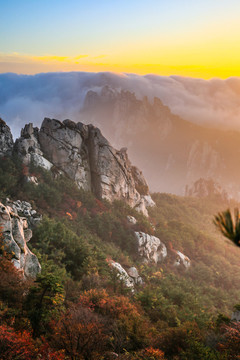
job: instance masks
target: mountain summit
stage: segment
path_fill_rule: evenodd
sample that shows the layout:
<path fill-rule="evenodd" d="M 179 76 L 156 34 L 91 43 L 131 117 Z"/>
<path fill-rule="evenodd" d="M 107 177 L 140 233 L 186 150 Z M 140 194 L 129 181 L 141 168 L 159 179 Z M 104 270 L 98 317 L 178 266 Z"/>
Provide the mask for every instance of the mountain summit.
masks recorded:
<path fill-rule="evenodd" d="M 61 173 L 65 174 L 76 183 L 78 187 L 88 191 L 92 191 L 95 196 L 100 199 L 106 199 L 111 202 L 114 200 L 124 200 L 132 207 L 148 216 L 147 207 L 155 205 L 149 194 L 149 189 L 147 183 L 139 169 L 131 165 L 128 157 L 126 147 L 119 150 L 114 149 L 102 134 L 100 130 L 92 125 L 85 125 L 82 123 L 75 123 L 68 119 L 61 122 L 55 119 L 45 118 L 41 126 L 40 130 L 31 124 L 27 124 L 21 131 L 21 135 L 14 144 L 10 141 L 11 137 L 9 128 L 3 122 L 0 124 L 1 142 L 7 145 L 3 147 L 8 155 L 10 150 L 18 155 L 26 166 L 32 163 L 50 170 L 56 175 Z"/>

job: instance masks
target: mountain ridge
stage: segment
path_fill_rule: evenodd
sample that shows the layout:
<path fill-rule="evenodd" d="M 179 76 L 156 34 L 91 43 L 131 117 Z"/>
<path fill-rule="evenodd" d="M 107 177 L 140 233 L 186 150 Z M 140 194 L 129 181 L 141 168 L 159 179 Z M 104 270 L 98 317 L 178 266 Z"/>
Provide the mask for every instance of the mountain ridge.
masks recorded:
<path fill-rule="evenodd" d="M 184 195 L 185 185 L 190 185 L 200 178 L 212 178 L 216 181 L 233 196 L 238 196 L 239 188 L 237 180 L 240 176 L 237 160 L 239 153 L 238 146 L 240 139 L 240 133 L 236 131 L 210 128 L 191 123 L 172 113 L 168 107 L 157 97 L 152 103 L 146 98 L 140 100 L 132 93 L 128 91 L 118 91 L 105 87 L 99 92 L 91 91 L 87 93 L 85 103 L 81 115 L 81 119 L 96 124 L 102 128 L 107 137 L 111 137 L 115 146 L 121 146 L 122 140 L 128 148 L 131 157 L 138 166 L 147 174 L 152 191 L 169 192 Z"/>
<path fill-rule="evenodd" d="M 0 124 L 0 128 L 2 148 L 7 150 L 4 152 L 8 155 L 11 151 L 19 156 L 26 167 L 32 163 L 50 170 L 54 171 L 56 176 L 62 172 L 64 173 L 76 183 L 78 187 L 88 191 L 92 191 L 98 199 L 106 199 L 111 202 L 114 200 L 124 200 L 131 206 L 144 213 L 148 217 L 147 207 L 155 205 L 150 196 L 147 183 L 143 176 L 141 171 L 131 165 L 125 147 L 118 151 L 114 149 L 102 134 L 100 130 L 92 125 L 85 125 L 82 123 L 75 123 L 68 119 L 61 122 L 55 119 L 45 118 L 40 129 L 34 128 L 32 123 L 28 124 L 22 129 L 20 138 L 16 139 L 15 143 L 9 143 L 9 138 L 11 138 L 11 131 L 2 120 Z"/>

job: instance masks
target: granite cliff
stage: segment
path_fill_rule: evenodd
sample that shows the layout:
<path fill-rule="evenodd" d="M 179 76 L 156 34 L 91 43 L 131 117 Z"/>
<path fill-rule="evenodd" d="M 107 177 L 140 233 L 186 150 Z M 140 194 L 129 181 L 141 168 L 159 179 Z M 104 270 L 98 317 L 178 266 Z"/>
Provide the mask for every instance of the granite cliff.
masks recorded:
<path fill-rule="evenodd" d="M 40 129 L 40 130 L 31 124 L 27 124 L 21 132 L 21 136 L 13 143 L 10 131 L 6 125 L 2 123 L 0 128 L 1 140 L 4 145 L 2 155 L 6 155 L 12 152 L 18 155 L 26 166 L 32 163 L 52 171 L 55 175 L 62 173 L 66 175 L 76 183 L 78 187 L 93 192 L 96 197 L 100 199 L 106 199 L 111 202 L 115 200 L 124 200 L 132 207 L 148 216 L 147 207 L 154 206 L 154 202 L 152 201 L 147 183 L 143 176 L 142 172 L 134 166 L 132 166 L 127 154 L 127 149 L 123 148 L 119 151 L 112 147 L 108 140 L 104 137 L 99 129 L 92 125 L 85 125 L 82 123 L 76 123 L 68 119 L 61 122 L 55 119 L 45 118 Z"/>

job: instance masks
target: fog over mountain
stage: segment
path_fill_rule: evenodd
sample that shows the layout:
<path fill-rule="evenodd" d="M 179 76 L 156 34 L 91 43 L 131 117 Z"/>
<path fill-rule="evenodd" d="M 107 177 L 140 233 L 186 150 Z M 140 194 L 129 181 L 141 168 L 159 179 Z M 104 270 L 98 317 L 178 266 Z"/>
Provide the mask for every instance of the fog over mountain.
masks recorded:
<path fill-rule="evenodd" d="M 103 86 L 107 85 L 114 89 L 120 90 L 122 89 L 134 92 L 137 98 L 141 99 L 146 95 L 151 102 L 155 96 L 159 97 L 163 103 L 169 107 L 173 113 L 178 115 L 189 121 L 204 125 L 235 129 L 240 130 L 240 78 L 232 78 L 222 80 L 218 79 L 206 80 L 173 76 L 169 77 L 152 75 L 141 76 L 133 74 L 99 73 L 72 72 L 68 73 L 45 73 L 33 75 L 19 75 L 11 73 L 0 74 L 0 116 L 12 127 L 15 138 L 19 133 L 19 129 L 29 120 L 38 126 L 45 116 L 63 119 L 68 118 L 79 121 L 79 113 L 88 90 L 100 91 Z"/>
<path fill-rule="evenodd" d="M 208 81 L 181 77 L 163 77 L 152 75 L 140 76 L 132 74 L 92 73 L 73 73 L 51 73 L 32 75 L 0 74 L 0 115 L 11 128 L 15 138 L 19 136 L 20 129 L 27 123 L 31 122 L 36 126 L 40 125 L 44 117 L 56 118 L 61 120 L 70 119 L 76 122 L 91 123 L 100 128 L 116 149 L 127 147 L 131 159 L 143 172 L 149 183 L 151 191 L 171 192 L 184 195 L 186 185 L 190 185 L 200 178 L 215 180 L 234 197 L 239 197 L 240 193 L 239 181 L 240 173 L 238 164 L 240 153 L 239 147 L 240 139 L 240 78 L 233 78 L 225 80 L 213 79 Z"/>

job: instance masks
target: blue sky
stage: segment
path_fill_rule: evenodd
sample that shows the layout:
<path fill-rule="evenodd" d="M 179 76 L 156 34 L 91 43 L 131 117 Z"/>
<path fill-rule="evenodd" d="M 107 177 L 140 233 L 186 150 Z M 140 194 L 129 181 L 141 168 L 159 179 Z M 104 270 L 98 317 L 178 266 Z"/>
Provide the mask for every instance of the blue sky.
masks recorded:
<path fill-rule="evenodd" d="M 0 0 L 1 17 L 0 26 L 0 52 L 2 56 L 1 62 L 25 62 L 29 60 L 23 56 L 46 56 L 50 55 L 72 57 L 79 55 L 88 55 L 92 58 L 86 63 L 95 65 L 93 59 L 106 55 L 107 59 L 104 64 L 111 66 L 131 64 L 137 68 L 145 65 L 158 64 L 165 66 L 169 63 L 173 66 L 203 66 L 208 63 L 207 55 L 211 46 L 211 42 L 216 45 L 216 52 L 221 58 L 224 52 L 223 45 L 229 52 L 228 45 L 232 44 L 231 50 L 234 58 L 240 57 L 239 51 L 234 44 L 240 39 L 239 23 L 240 9 L 240 2 L 235 0 L 208 0 L 196 1 L 184 0 L 180 1 L 174 0 L 165 1 L 149 0 L 124 0 L 120 1 L 108 0 L 101 1 L 93 0 L 88 1 L 36 0 L 14 0 L 4 1 Z M 178 61 L 179 51 L 182 47 L 186 54 L 185 58 L 193 57 L 192 64 L 183 59 Z M 199 57 L 198 50 L 201 54 L 205 51 L 203 60 L 197 63 Z M 15 58 L 8 60 L 8 56 L 14 54 Z M 207 48 L 203 46 L 207 41 Z M 229 67 L 232 66 L 228 59 Z"/>

